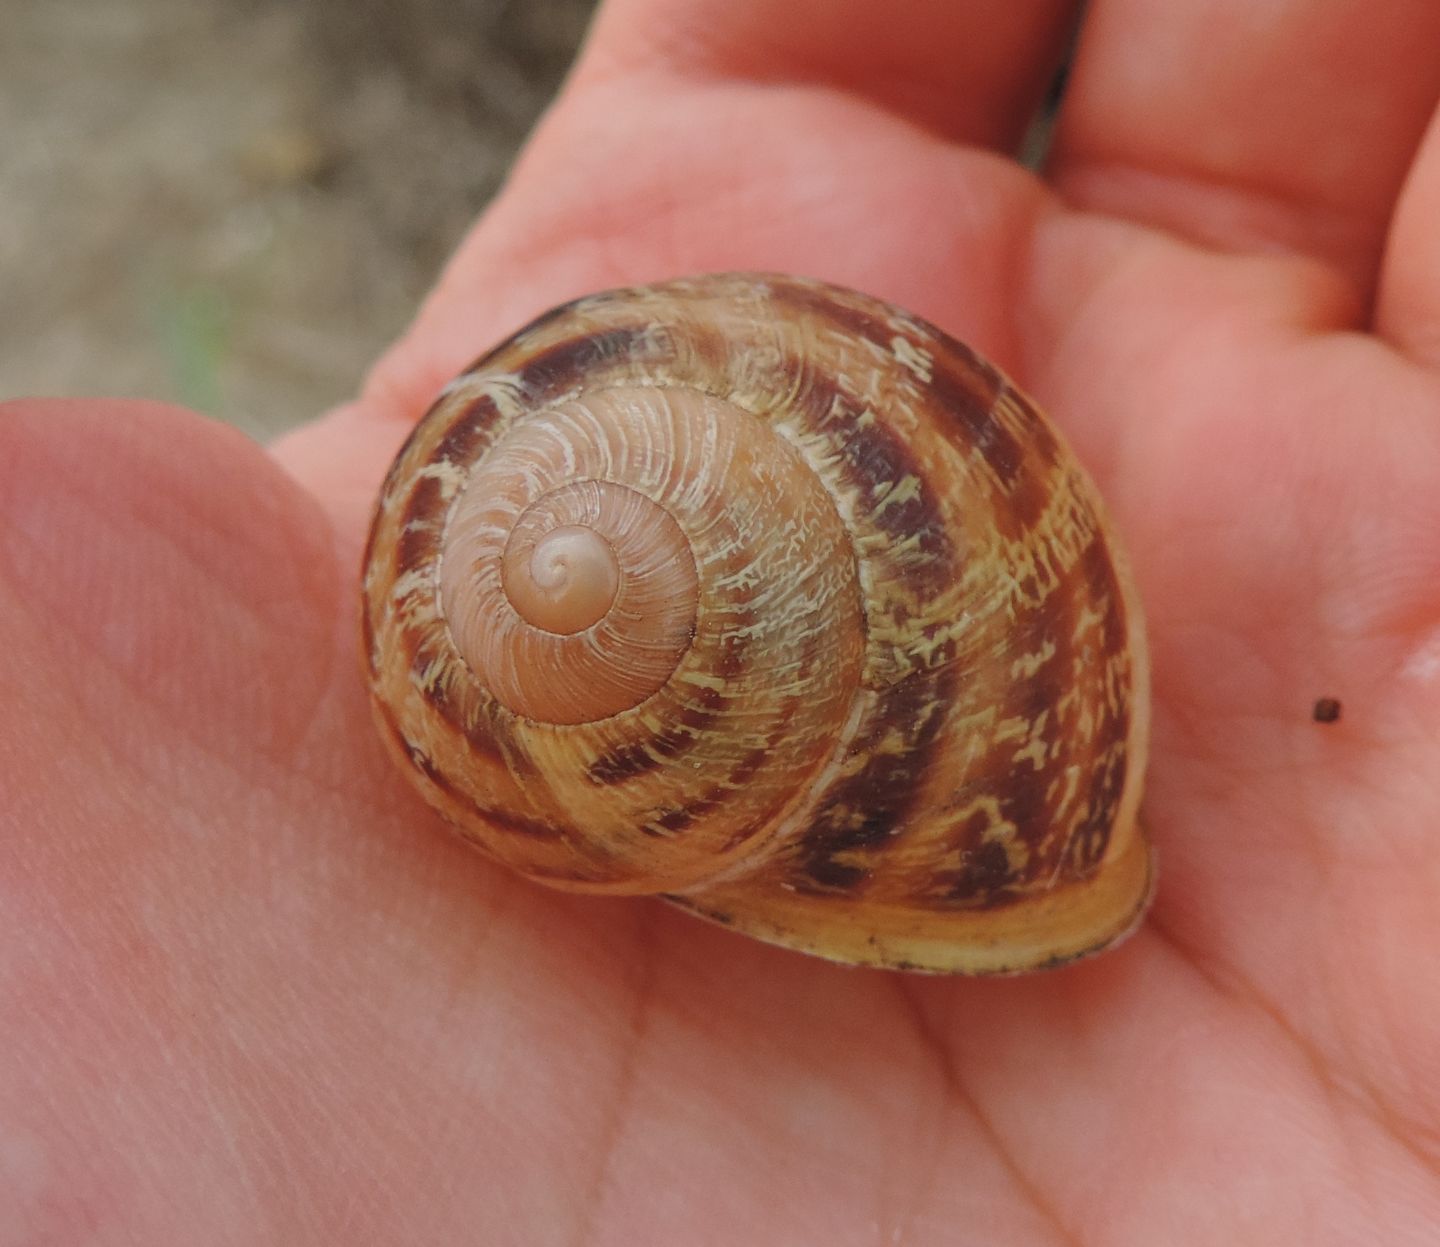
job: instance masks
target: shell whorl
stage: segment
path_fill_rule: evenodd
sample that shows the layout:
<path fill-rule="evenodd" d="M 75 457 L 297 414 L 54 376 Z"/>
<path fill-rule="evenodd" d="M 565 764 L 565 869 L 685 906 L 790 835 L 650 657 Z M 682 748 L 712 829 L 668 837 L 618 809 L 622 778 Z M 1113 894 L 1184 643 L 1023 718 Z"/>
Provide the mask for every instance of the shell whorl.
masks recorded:
<path fill-rule="evenodd" d="M 1139 613 L 1093 488 L 1043 416 L 993 367 L 922 321 L 868 297 L 802 279 L 735 274 L 594 295 L 541 317 L 452 382 L 400 453 L 382 492 L 367 554 L 364 613 L 369 674 L 383 733 L 429 800 L 485 850 L 536 879 L 577 890 L 668 893 L 681 904 L 758 936 L 841 960 L 935 970 L 1003 971 L 1059 962 L 1109 944 L 1137 921 L 1149 892 L 1149 854 L 1136 823 L 1147 722 L 1147 674 Z"/>

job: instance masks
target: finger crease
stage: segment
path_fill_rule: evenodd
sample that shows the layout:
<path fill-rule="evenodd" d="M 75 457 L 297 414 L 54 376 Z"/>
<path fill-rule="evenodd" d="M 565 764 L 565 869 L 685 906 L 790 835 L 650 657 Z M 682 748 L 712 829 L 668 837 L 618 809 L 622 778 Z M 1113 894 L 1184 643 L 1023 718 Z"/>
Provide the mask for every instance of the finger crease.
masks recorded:
<path fill-rule="evenodd" d="M 1343 1104 L 1355 1109 L 1396 1146 L 1416 1161 L 1429 1176 L 1440 1180 L 1440 1156 L 1430 1154 L 1425 1147 L 1407 1137 L 1407 1130 L 1419 1130 L 1394 1111 L 1378 1088 L 1365 1079 L 1357 1078 L 1352 1086 L 1338 1081 L 1329 1073 L 1326 1055 L 1294 1026 L 1264 995 L 1254 982 L 1239 972 L 1233 964 L 1202 956 L 1162 924 L 1152 912 L 1146 923 L 1160 941 L 1191 969 L 1196 976 L 1221 997 L 1236 999 L 1264 1017 L 1301 1057 L 1315 1083 L 1332 1105 Z"/>
<path fill-rule="evenodd" d="M 1198 172 L 1164 172 L 1118 161 L 1090 159 L 1074 164 L 1061 163 L 1051 171 L 1052 181 L 1064 201 L 1071 207 L 1156 226 L 1211 247 L 1227 251 L 1272 251 L 1315 258 L 1338 269 L 1351 283 L 1368 288 L 1375 281 L 1384 221 L 1374 221 L 1361 211 L 1318 201 L 1304 190 L 1287 190 L 1237 177 L 1221 177 Z"/>
<path fill-rule="evenodd" d="M 634 944 L 639 956 L 634 1000 L 628 1021 L 629 1037 L 625 1043 L 612 1099 L 613 1107 L 602 1124 L 597 1142 L 597 1159 L 588 1187 L 577 1214 L 574 1247 L 582 1247 L 597 1240 L 604 1201 L 633 1106 L 639 1067 L 648 1032 L 657 976 L 657 944 L 650 937 L 656 922 L 655 905 L 638 906 L 638 927 Z"/>
<path fill-rule="evenodd" d="M 1016 1186 L 1055 1235 L 1055 1241 L 1068 1247 L 1083 1247 L 1082 1238 L 1065 1223 L 1058 1210 L 1021 1166 L 993 1121 L 985 1114 L 961 1078 L 958 1066 L 943 1039 L 926 1015 L 910 984 L 897 978 L 896 985 L 902 1001 L 909 1012 L 917 1040 L 930 1055 L 948 1098 L 964 1108 Z"/>

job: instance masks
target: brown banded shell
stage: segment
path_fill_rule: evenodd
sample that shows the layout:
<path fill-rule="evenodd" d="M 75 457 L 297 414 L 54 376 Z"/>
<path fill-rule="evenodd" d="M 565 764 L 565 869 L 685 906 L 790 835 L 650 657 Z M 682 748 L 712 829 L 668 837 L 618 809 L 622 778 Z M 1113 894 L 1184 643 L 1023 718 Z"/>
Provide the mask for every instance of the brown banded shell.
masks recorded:
<path fill-rule="evenodd" d="M 1151 891 L 1151 857 L 1136 819 L 1146 750 L 1148 679 L 1140 612 L 1094 489 L 1044 415 L 996 369 L 924 321 L 855 292 L 791 277 L 733 273 L 593 295 L 548 313 L 488 354 L 446 389 L 395 460 L 378 503 L 364 570 L 365 647 L 376 712 L 389 745 L 423 795 L 468 838 L 524 875 L 559 888 L 656 894 L 750 935 L 839 961 L 940 972 L 1010 972 L 1054 965 L 1108 946 L 1137 924 Z"/>

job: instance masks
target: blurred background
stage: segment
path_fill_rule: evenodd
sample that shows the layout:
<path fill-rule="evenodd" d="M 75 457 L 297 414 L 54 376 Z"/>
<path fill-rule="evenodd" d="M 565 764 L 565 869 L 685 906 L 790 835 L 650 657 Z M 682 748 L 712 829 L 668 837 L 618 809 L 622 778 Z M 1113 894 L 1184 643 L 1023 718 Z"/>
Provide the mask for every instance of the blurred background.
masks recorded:
<path fill-rule="evenodd" d="M 521 141 L 554 93 L 583 36 L 595 0 L 0 0 L 0 396 L 109 394 L 169 399 L 221 416 L 264 438 L 353 394 L 368 363 L 402 329 L 448 253 L 499 184 Z"/>

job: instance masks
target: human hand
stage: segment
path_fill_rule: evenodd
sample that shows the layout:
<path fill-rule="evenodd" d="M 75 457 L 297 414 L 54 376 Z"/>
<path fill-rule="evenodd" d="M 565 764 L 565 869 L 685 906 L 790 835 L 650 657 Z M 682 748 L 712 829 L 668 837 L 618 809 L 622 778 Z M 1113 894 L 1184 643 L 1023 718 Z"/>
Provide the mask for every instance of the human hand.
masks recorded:
<path fill-rule="evenodd" d="M 929 1244 L 1430 1243 L 1440 1219 L 1440 851 L 1440 122 L 1440 6 L 1410 3 L 1094 2 L 1045 181 L 1006 159 L 1055 61 L 1072 5 L 914 3 L 904 15 L 862 0 L 612 0 L 566 93 L 405 338 L 378 365 L 360 399 L 265 451 L 170 408 L 115 402 L 10 404 L 0 424 L 0 1243 Z M 736 267 L 806 272 L 894 299 L 997 359 L 1056 416 L 1097 478 L 1133 558 L 1151 627 L 1157 709 L 1145 817 L 1160 850 L 1161 888 L 1148 924 L 1120 951 L 1048 976 L 949 982 L 841 969 L 743 940 L 650 902 L 577 899 L 521 883 L 446 836 L 385 760 L 369 719 L 355 653 L 355 574 L 370 502 L 389 457 L 439 386 L 489 343 L 553 302 L 613 284 Z M 1344 702 L 1338 724 L 1311 721 L 1319 695 Z"/>

